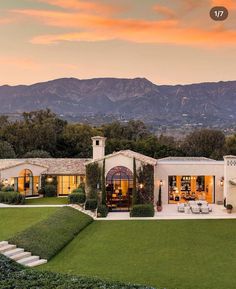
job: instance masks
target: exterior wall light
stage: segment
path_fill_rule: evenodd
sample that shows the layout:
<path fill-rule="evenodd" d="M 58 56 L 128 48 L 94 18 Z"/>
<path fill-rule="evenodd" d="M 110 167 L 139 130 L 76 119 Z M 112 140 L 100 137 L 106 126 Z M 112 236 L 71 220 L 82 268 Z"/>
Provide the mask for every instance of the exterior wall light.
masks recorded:
<path fill-rule="evenodd" d="M 47 177 L 47 182 L 50 183 L 54 180 L 53 179 L 52 177 Z"/>
<path fill-rule="evenodd" d="M 163 186 L 163 180 L 160 180 L 160 186 Z"/>
<path fill-rule="evenodd" d="M 142 183 L 139 185 L 140 189 L 143 189 L 144 185 Z"/>
<path fill-rule="evenodd" d="M 223 187 L 224 185 L 224 178 L 222 177 L 220 181 L 220 186 Z"/>

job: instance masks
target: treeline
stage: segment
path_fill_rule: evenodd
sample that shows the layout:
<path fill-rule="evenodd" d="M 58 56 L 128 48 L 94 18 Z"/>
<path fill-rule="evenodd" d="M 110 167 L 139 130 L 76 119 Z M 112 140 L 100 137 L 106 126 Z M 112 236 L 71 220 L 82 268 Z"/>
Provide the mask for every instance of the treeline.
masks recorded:
<path fill-rule="evenodd" d="M 177 140 L 172 137 L 163 135 L 157 138 L 142 121 L 130 121 L 126 123 L 115 122 L 97 127 L 93 127 L 89 125 L 76 123 L 69 123 L 59 118 L 49 110 L 43 110 L 23 114 L 23 119 L 16 121 L 11 121 L 5 116 L 0 116 L 0 158 L 45 157 L 74 157 L 87 158 L 92 156 L 91 137 L 96 135 L 107 136 L 106 149 L 107 154 L 120 150 L 130 149 L 155 158 L 160 158 L 170 156 L 200 156 L 218 159 L 222 159 L 223 155 L 230 154 L 236 154 L 236 135 L 226 137 L 222 131 L 205 129 L 195 131 L 188 135 L 181 141 Z"/>

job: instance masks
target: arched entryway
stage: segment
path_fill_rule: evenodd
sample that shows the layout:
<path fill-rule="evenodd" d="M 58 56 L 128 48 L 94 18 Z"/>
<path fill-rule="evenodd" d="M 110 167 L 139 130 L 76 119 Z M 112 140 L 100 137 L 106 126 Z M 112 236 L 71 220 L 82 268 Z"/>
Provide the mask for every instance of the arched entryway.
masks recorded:
<path fill-rule="evenodd" d="M 115 211 L 124 211 L 129 210 L 129 209 L 131 205 L 132 194 L 133 184 L 133 174 L 129 168 L 122 166 L 117 166 L 113 168 L 107 173 L 106 180 L 107 203 L 107 204 L 110 210 Z"/>
<path fill-rule="evenodd" d="M 18 180 L 18 186 L 17 190 L 21 193 L 23 193 L 27 196 L 28 195 L 32 195 L 33 193 L 33 186 L 34 188 L 33 180 L 34 180 L 32 171 L 28 169 L 24 169 L 19 173 Z"/>

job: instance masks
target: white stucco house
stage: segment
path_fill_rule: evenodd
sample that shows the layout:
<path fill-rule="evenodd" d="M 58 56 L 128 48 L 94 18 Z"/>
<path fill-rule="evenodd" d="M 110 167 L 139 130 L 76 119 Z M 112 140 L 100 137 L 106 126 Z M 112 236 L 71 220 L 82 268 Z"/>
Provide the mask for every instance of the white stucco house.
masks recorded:
<path fill-rule="evenodd" d="M 206 200 L 210 203 L 218 203 L 222 204 L 225 198 L 227 204 L 232 204 L 236 209 L 236 156 L 225 156 L 223 161 L 218 161 L 202 157 L 169 157 L 161 159 L 156 159 L 128 150 L 119 151 L 105 156 L 105 137 L 92 137 L 93 153 L 93 159 L 0 159 L 0 182 L 6 186 L 13 186 L 15 190 L 27 196 L 35 196 L 42 185 L 43 180 L 51 181 L 53 179 L 57 181 L 57 195 L 68 195 L 83 182 L 86 182 L 86 165 L 93 163 L 97 163 L 102 167 L 105 159 L 105 175 L 107 195 L 109 198 L 108 203 L 113 209 L 120 208 L 129 209 L 131 205 L 132 191 L 133 190 L 134 160 L 136 165 L 136 171 L 147 165 L 153 168 L 153 177 L 154 189 L 152 201 L 156 203 L 160 186 L 161 186 L 163 204 L 173 204 L 181 202 L 186 202 L 190 200 Z M 137 182 L 137 189 L 141 191 L 145 188 L 145 184 Z M 145 190 L 141 193 L 145 195 Z"/>

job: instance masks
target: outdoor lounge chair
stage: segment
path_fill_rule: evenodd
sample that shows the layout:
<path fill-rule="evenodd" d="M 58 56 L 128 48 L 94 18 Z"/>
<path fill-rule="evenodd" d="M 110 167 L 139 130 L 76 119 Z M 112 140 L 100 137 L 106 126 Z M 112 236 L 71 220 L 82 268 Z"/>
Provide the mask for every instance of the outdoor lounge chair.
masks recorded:
<path fill-rule="evenodd" d="M 209 207 L 206 205 L 202 205 L 201 208 L 201 213 L 205 214 L 209 214 Z"/>
<path fill-rule="evenodd" d="M 179 203 L 181 204 L 178 204 L 177 208 L 178 212 L 185 212 L 185 207 L 184 203 Z"/>
<path fill-rule="evenodd" d="M 196 203 L 196 202 L 197 201 L 189 201 L 189 205 L 190 207 L 198 205 Z"/>
<path fill-rule="evenodd" d="M 195 206 L 191 206 L 192 213 L 197 214 L 201 213 L 200 212 L 200 207 L 196 205 Z"/>

